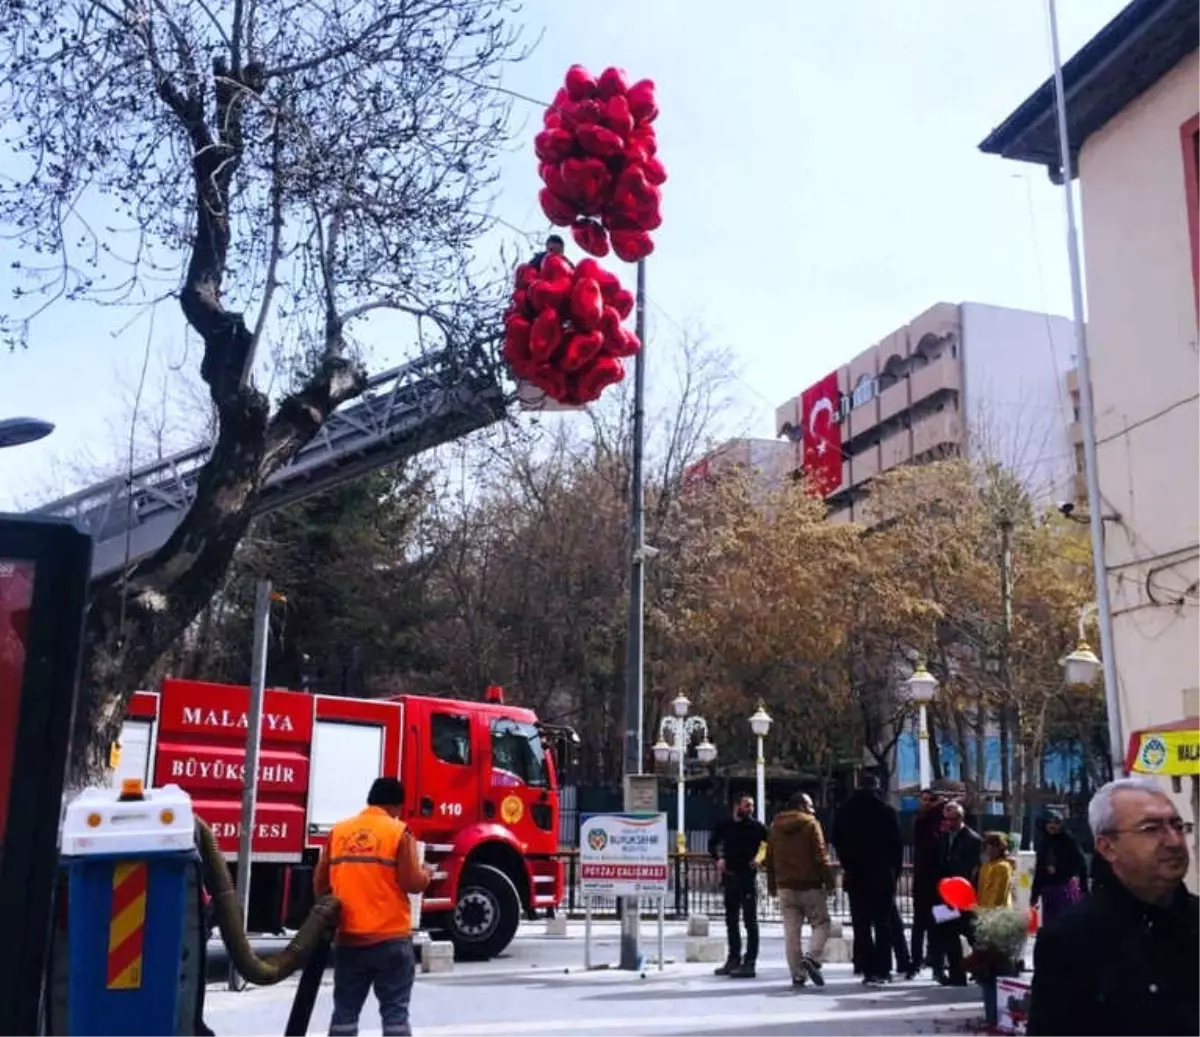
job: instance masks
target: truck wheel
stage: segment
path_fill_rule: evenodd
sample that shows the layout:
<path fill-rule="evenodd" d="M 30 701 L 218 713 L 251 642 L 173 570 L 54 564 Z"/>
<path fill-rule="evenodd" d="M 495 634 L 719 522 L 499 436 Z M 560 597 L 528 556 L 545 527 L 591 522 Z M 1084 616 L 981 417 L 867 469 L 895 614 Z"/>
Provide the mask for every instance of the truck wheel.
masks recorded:
<path fill-rule="evenodd" d="M 497 956 L 510 944 L 519 926 L 521 911 L 520 896 L 514 883 L 502 870 L 488 864 L 472 864 L 465 869 L 459 882 L 456 904 L 447 918 L 450 937 L 454 944 L 457 959 L 464 961 L 482 961 Z"/>

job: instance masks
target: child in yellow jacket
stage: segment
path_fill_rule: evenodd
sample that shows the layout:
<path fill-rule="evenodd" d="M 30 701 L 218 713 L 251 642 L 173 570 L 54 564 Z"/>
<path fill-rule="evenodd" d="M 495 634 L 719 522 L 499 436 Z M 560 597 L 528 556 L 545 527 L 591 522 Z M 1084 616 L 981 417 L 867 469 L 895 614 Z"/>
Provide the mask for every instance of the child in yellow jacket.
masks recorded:
<path fill-rule="evenodd" d="M 987 832 L 983 838 L 984 859 L 979 871 L 977 883 L 978 909 L 1012 907 L 1012 888 L 1014 868 L 1006 836 L 998 832 Z"/>

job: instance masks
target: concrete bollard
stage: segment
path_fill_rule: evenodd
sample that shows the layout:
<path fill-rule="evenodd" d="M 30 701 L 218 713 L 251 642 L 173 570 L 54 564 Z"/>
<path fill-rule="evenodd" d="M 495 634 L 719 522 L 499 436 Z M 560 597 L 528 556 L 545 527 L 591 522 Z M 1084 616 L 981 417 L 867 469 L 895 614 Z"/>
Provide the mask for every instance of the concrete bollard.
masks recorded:
<path fill-rule="evenodd" d="M 687 930 L 687 937 L 708 937 L 710 934 L 710 923 L 707 916 L 697 915 L 692 915 L 688 917 Z"/>
<path fill-rule="evenodd" d="M 546 919 L 545 930 L 545 935 L 555 937 L 564 937 L 568 935 L 567 922 L 567 917 L 564 915 L 556 915 L 555 917 Z"/>
<path fill-rule="evenodd" d="M 726 944 L 724 939 L 708 937 L 694 937 L 690 936 L 685 939 L 685 960 L 690 963 L 721 963 L 725 961 L 726 955 Z"/>
<path fill-rule="evenodd" d="M 454 959 L 454 949 L 452 943 L 443 941 L 431 941 L 422 948 L 421 963 L 421 969 L 423 973 L 449 973 L 453 971 Z"/>

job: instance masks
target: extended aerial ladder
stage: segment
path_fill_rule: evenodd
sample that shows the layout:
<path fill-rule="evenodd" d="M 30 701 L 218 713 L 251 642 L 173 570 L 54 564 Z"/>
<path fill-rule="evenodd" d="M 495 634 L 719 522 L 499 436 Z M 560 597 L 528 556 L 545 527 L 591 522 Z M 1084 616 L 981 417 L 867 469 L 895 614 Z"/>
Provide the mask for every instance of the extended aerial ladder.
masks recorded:
<path fill-rule="evenodd" d="M 484 365 L 478 369 L 465 365 L 460 354 L 443 349 L 372 377 L 363 395 L 331 414 L 313 440 L 267 481 L 253 508 L 255 516 L 268 513 L 381 467 L 451 441 L 502 419 L 507 414 L 504 392 L 494 373 Z M 92 579 L 104 578 L 156 552 L 168 539 L 193 502 L 199 472 L 207 460 L 212 444 L 203 444 L 118 476 L 38 508 L 32 513 L 69 519 L 94 539 Z"/>

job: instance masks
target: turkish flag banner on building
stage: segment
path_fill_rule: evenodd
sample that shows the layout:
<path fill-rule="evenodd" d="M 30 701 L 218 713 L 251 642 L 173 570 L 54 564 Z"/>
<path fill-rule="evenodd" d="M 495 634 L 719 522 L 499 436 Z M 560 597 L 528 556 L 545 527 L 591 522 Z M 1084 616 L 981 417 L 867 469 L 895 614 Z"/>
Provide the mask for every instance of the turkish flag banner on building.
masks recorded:
<path fill-rule="evenodd" d="M 840 396 L 836 370 L 802 393 L 800 415 L 803 425 L 803 467 L 813 492 L 825 497 L 840 488 L 842 480 L 841 426 L 835 419 L 838 413 Z"/>

